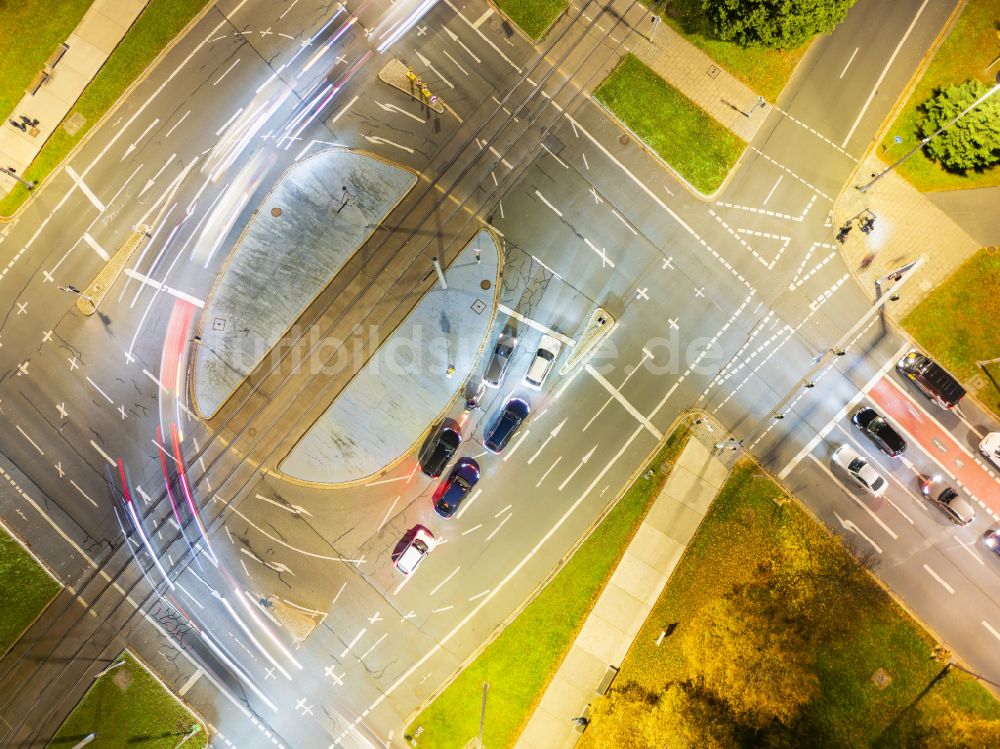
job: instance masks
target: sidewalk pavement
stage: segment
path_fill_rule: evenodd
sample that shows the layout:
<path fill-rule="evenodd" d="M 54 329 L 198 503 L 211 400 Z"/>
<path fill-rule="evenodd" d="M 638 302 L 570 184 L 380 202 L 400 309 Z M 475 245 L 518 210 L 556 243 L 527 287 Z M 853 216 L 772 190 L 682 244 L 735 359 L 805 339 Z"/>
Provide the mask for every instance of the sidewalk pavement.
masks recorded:
<path fill-rule="evenodd" d="M 651 19 L 642 26 L 647 29 L 646 38 L 639 41 L 632 51 L 642 62 L 653 69 L 656 73 L 703 109 L 721 124 L 747 142 L 752 140 L 768 115 L 771 105 L 752 89 L 729 73 L 702 51 L 685 39 L 664 22 L 659 21 L 654 24 Z"/>
<path fill-rule="evenodd" d="M 19 176 L 23 174 L 49 137 L 60 124 L 147 4 L 149 0 L 95 0 L 65 43 L 68 49 L 55 65 L 45 69 L 49 76 L 41 85 L 35 94 L 26 93 L 11 113 L 6 114 L 0 133 L 0 168 L 13 167 Z M 21 115 L 40 122 L 36 127 L 23 132 L 7 123 L 8 118 L 18 120 Z M 0 195 L 7 194 L 16 183 L 12 177 L 2 174 L 0 178 Z"/>
<path fill-rule="evenodd" d="M 918 257 L 924 257 L 925 263 L 901 291 L 899 300 L 888 307 L 889 314 L 898 321 L 910 311 L 937 285 L 982 246 L 960 226 L 923 194 L 894 172 L 887 174 L 863 193 L 855 187 L 865 183 L 887 166 L 871 153 L 859 167 L 852 183 L 846 186 L 837 200 L 833 211 L 834 231 L 868 208 L 875 217 L 874 231 L 867 235 L 861 233 L 856 221 L 842 248 L 846 263 L 856 275 L 863 288 L 874 297 L 874 281 Z M 866 258 L 870 258 L 870 264 L 862 268 Z"/>
<path fill-rule="evenodd" d="M 575 746 L 581 732 L 572 719 L 587 714 L 589 704 L 598 696 L 597 688 L 609 685 L 607 681 L 617 670 L 713 500 L 728 476 L 729 466 L 712 452 L 712 442 L 717 436 L 697 428 L 672 469 L 663 489 L 653 504 L 613 575 L 515 745 L 515 749 L 561 749 Z"/>

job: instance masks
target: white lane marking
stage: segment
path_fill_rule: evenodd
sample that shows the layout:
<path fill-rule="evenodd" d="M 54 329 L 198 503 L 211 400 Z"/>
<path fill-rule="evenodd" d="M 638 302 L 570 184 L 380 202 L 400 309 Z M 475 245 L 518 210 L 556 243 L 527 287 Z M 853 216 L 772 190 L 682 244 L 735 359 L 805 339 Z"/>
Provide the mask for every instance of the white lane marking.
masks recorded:
<path fill-rule="evenodd" d="M 422 64 L 428 69 L 434 72 L 439 77 L 441 81 L 451 89 L 455 88 L 454 84 L 449 80 L 432 64 L 430 60 L 423 55 L 418 51 L 416 51 L 417 56 Z"/>
<path fill-rule="evenodd" d="M 842 518 L 838 513 L 834 512 L 834 515 L 845 529 L 858 535 L 865 539 L 875 550 L 877 553 L 882 554 L 883 552 L 882 548 L 876 544 L 874 540 L 866 534 L 851 520 Z"/>
<path fill-rule="evenodd" d="M 924 570 L 933 578 L 947 590 L 950 594 L 954 594 L 954 589 L 946 582 L 929 566 L 926 563 L 922 565 Z"/>
<path fill-rule="evenodd" d="M 644 416 L 605 378 L 599 373 L 589 363 L 583 368 L 589 374 L 611 394 L 613 398 L 619 402 L 625 409 L 633 417 L 658 440 L 662 438 L 662 433 L 654 427 L 649 419 Z"/>
<path fill-rule="evenodd" d="M 536 321 L 523 315 L 515 310 L 510 308 L 503 304 L 498 304 L 498 311 L 527 325 L 538 331 L 556 338 L 565 344 L 572 347 L 576 345 L 576 341 L 563 334 L 551 329 Z"/>
<path fill-rule="evenodd" d="M 236 66 L 239 63 L 241 58 L 237 58 L 227 70 L 213 83 L 213 87 L 218 85 Z"/>
<path fill-rule="evenodd" d="M 626 451 L 631 444 L 643 431 L 642 427 L 637 427 L 625 442 L 620 450 L 611 459 L 580 496 L 522 558 L 518 563 L 512 566 L 494 588 L 448 632 L 444 635 L 394 681 L 382 690 L 380 694 L 359 717 L 355 718 L 351 726 L 338 735 L 337 741 L 341 740 L 369 713 L 375 709 L 464 629 L 467 624 L 520 572 L 551 539 L 586 499 L 595 486 L 599 483 Z M 450 7 L 452 4 L 445 0 Z"/>
<path fill-rule="evenodd" d="M 382 138 L 378 136 L 364 135 L 365 139 L 374 144 L 379 144 L 390 145 L 405 151 L 411 154 L 415 153 L 414 149 L 387 139 Z"/>
<path fill-rule="evenodd" d="M 70 484 L 86 499 L 96 508 L 99 505 L 83 491 L 82 488 L 77 485 L 74 480 L 70 480 Z"/>
<path fill-rule="evenodd" d="M 602 268 L 609 264 L 611 268 L 615 268 L 615 263 L 607 257 L 606 248 L 599 248 L 595 245 L 586 236 L 584 239 L 585 244 L 595 252 L 602 260 Z"/>
<path fill-rule="evenodd" d="M 220 136 L 233 121 L 242 114 L 245 108 L 241 107 L 235 111 L 232 116 L 221 125 L 215 132 L 215 136 Z"/>
<path fill-rule="evenodd" d="M 985 566 L 985 562 L 981 559 L 979 555 L 975 553 L 971 547 L 953 534 L 953 538 L 961 545 L 964 550 L 978 562 L 981 566 Z"/>
<path fill-rule="evenodd" d="M 490 541 L 501 529 L 504 525 L 512 516 L 512 514 L 508 514 L 490 534 L 486 537 L 486 541 Z"/>
<path fill-rule="evenodd" d="M 487 8 L 479 18 L 471 24 L 472 28 L 476 29 L 478 30 L 481 25 L 493 15 L 494 11 L 491 5 L 487 7 Z"/>
<path fill-rule="evenodd" d="M 340 659 L 343 659 L 354 645 L 358 642 L 365 633 L 367 629 L 363 627 L 358 633 L 343 650 L 340 655 Z"/>
<path fill-rule="evenodd" d="M 384 526 L 388 520 L 398 501 L 401 495 L 397 495 L 392 504 L 387 511 L 383 519 L 379 525 L 375 532 L 377 534 Z"/>
<path fill-rule="evenodd" d="M 482 492 L 482 488 L 479 488 L 470 496 L 468 500 L 464 502 L 455 516 L 456 519 L 460 519 L 463 515 Z"/>
<path fill-rule="evenodd" d="M 1000 633 L 984 620 L 980 622 L 994 637 L 1000 640 Z"/>
<path fill-rule="evenodd" d="M 339 110 L 337 114 L 330 120 L 329 125 L 330 126 L 334 125 L 338 119 L 349 110 L 352 105 L 360 98 L 360 95 L 355 95 L 343 108 Z"/>
<path fill-rule="evenodd" d="M 839 77 L 841 79 L 843 78 L 846 72 L 853 61 L 859 50 L 859 47 L 856 47 L 849 59 L 845 65 Z"/>
<path fill-rule="evenodd" d="M 550 155 L 562 166 L 567 169 L 569 168 L 568 165 L 553 152 L 542 141 L 541 145 L 544 150 Z"/>
<path fill-rule="evenodd" d="M 519 75 L 523 73 L 523 69 L 518 66 L 497 47 L 498 46 L 494 43 L 469 21 L 450 0 L 444 0 L 446 5 L 450 7 L 456 15 L 472 28 L 480 37 L 484 41 L 496 52 L 500 55 L 500 57 L 512 67 Z"/>
<path fill-rule="evenodd" d="M 469 598 L 468 599 L 469 602 L 476 600 L 488 594 L 489 593 L 489 589 L 487 589 Z"/>
<path fill-rule="evenodd" d="M 505 462 L 514 455 L 516 451 L 523 443 L 525 439 L 530 433 L 530 428 L 521 434 L 513 446 L 512 445 L 501 460 Z"/>
<path fill-rule="evenodd" d="M 187 117 L 190 114 L 191 110 L 188 110 L 165 134 L 165 138 L 170 136 L 174 129 L 180 125 Z"/>
<path fill-rule="evenodd" d="M 780 183 L 783 179 L 784 175 L 782 173 L 778 178 L 765 198 L 764 199 L 762 204 L 766 206 L 773 194 L 776 190 Z"/>
<path fill-rule="evenodd" d="M 204 301 L 184 292 L 166 285 L 162 282 L 157 281 L 133 269 L 126 269 L 125 274 L 130 277 L 139 281 L 153 288 L 167 293 L 177 298 L 188 302 L 202 309 L 206 308 Z"/>
<path fill-rule="evenodd" d="M 789 462 L 778 474 L 778 478 L 783 481 L 799 462 L 809 454 L 846 415 L 848 411 L 858 404 L 867 394 L 877 381 L 885 375 L 911 346 L 907 343 L 903 345 L 895 355 L 884 363 L 882 367 L 878 370 L 859 392 L 848 401 L 831 419 Z"/>
<path fill-rule="evenodd" d="M 540 485 L 549 474 L 558 464 L 562 460 L 562 456 L 559 456 L 549 468 L 545 472 L 536 484 L 537 489 Z"/>
<path fill-rule="evenodd" d="M 113 406 L 114 402 L 89 376 L 86 376 L 86 380 Z"/>
<path fill-rule="evenodd" d="M 482 527 L 482 523 L 477 525 L 467 530 L 462 532 L 461 535 L 466 535 L 475 531 Z"/>
<path fill-rule="evenodd" d="M 364 485 L 366 487 L 374 486 L 389 483 L 398 481 L 407 480 L 408 476 L 401 476 L 370 482 Z"/>
<path fill-rule="evenodd" d="M 98 255 L 102 260 L 106 262 L 110 260 L 110 256 L 104 248 L 100 246 L 94 238 L 88 233 L 84 233 L 82 238 Z"/>
<path fill-rule="evenodd" d="M 393 104 L 388 103 L 374 102 L 384 111 L 402 114 L 414 120 L 420 124 L 426 124 L 427 121 L 423 118 Z"/>
<path fill-rule="evenodd" d="M 578 471 L 589 461 L 596 449 L 597 445 L 595 444 L 587 454 L 583 456 L 578 464 L 566 478 L 558 487 L 558 491 L 562 491 L 567 484 L 573 479 Z"/>
<path fill-rule="evenodd" d="M 459 571 L 460 566 L 456 566 L 449 575 L 436 586 L 431 590 L 429 595 L 433 595 Z"/>
<path fill-rule="evenodd" d="M 312 514 L 300 506 L 296 505 L 281 503 L 259 494 L 255 494 L 256 498 L 271 504 L 293 515 L 304 515 L 312 518 Z M 203 458 L 198 459 L 203 461 Z"/>
<path fill-rule="evenodd" d="M 384 633 L 374 644 L 359 657 L 359 660 L 363 661 L 375 648 L 379 644 L 388 636 L 388 633 Z"/>
<path fill-rule="evenodd" d="M 44 455 L 43 451 L 35 441 L 31 439 L 23 429 L 18 425 L 16 426 L 17 431 L 38 451 L 40 455 Z"/>
<path fill-rule="evenodd" d="M 443 28 L 445 32 L 453 42 L 457 43 L 477 64 L 482 63 L 481 59 L 474 54 L 459 38 L 451 29 L 445 26 Z"/>
<path fill-rule="evenodd" d="M 106 459 L 111 466 L 117 467 L 117 462 L 112 459 L 94 440 L 90 440 L 91 445 L 100 455 Z"/>
<path fill-rule="evenodd" d="M 182 697 L 191 689 L 204 673 L 204 671 L 199 667 L 180 688 L 177 694 Z"/>
<path fill-rule="evenodd" d="M 468 71 L 464 68 L 461 65 L 453 56 L 449 54 L 447 50 L 442 49 L 442 53 L 464 74 L 467 76 L 469 75 Z"/>
<path fill-rule="evenodd" d="M 558 216 L 562 218 L 563 213 L 550 202 L 536 189 L 534 192 L 536 196 Z"/>
<path fill-rule="evenodd" d="M 199 608 L 204 609 L 204 605 L 179 582 L 176 583 L 178 588 L 190 598 Z"/>
<path fill-rule="evenodd" d="M 67 165 L 65 171 L 88 200 L 102 213 L 105 211 L 105 206 L 83 181 L 83 178 L 75 172 L 72 167 Z"/>
<path fill-rule="evenodd" d="M 808 455 L 843 491 L 848 496 L 872 518 L 893 540 L 898 539 L 898 535 L 884 522 L 878 516 L 870 507 L 851 492 L 843 482 L 833 474 L 830 468 L 813 455 Z"/>
<path fill-rule="evenodd" d="M 953 411 L 968 429 L 978 436 L 982 440 L 986 435 L 965 418 L 963 414 L 957 409 L 953 409 Z"/>
<path fill-rule="evenodd" d="M 916 24 L 923 11 L 928 4 L 929 0 L 924 0 L 920 7 L 917 11 L 905 33 L 900 40 L 879 76 L 861 109 L 858 116 L 841 145 L 841 149 L 845 147 L 857 128 L 880 87 L 891 66 Z"/>

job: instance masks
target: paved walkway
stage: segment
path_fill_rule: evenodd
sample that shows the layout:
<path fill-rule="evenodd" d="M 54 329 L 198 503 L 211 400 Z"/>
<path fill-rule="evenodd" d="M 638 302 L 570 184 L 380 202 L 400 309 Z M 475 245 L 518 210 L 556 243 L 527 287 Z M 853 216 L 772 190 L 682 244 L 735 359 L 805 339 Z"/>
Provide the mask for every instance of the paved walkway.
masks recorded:
<path fill-rule="evenodd" d="M 925 258 L 925 263 L 901 291 L 901 298 L 889 306 L 889 314 L 898 321 L 948 275 L 982 246 L 926 196 L 892 171 L 862 194 L 853 186 L 867 180 L 887 166 L 871 154 L 859 168 L 854 182 L 846 188 L 836 202 L 833 214 L 834 226 L 839 227 L 868 208 L 875 216 L 875 228 L 869 235 L 862 234 L 856 223 L 843 246 L 843 254 L 848 265 L 857 275 L 863 287 L 874 297 L 874 280 L 921 256 Z M 872 259 L 866 268 L 861 266 L 868 256 Z"/>
<path fill-rule="evenodd" d="M 343 264 L 365 243 L 375 229 L 417 181 L 413 173 L 376 158 L 335 147 L 298 162 L 282 178 L 255 215 L 229 260 L 204 313 L 193 373 L 196 402 L 200 414 L 210 418 L 281 339 L 315 297 L 329 284 Z M 298 343 L 308 366 L 317 366 L 319 340 L 303 340 Z M 226 215 L 235 214 L 227 198 L 219 202 L 217 226 L 225 226 Z M 238 178 L 231 189 L 238 194 L 246 185 Z M 214 250 L 213 237 L 209 237 L 207 253 Z M 194 253 L 201 253 L 203 243 L 200 239 Z"/>
<path fill-rule="evenodd" d="M 663 21 L 655 24 L 652 41 L 642 40 L 632 50 L 635 55 L 665 80 L 693 101 L 720 123 L 747 142 L 751 141 L 766 118 L 771 106 L 751 88 L 729 73 L 698 48 L 686 40 Z M 651 20 L 644 24 L 643 28 L 654 28 Z"/>
<path fill-rule="evenodd" d="M 377 353 L 360 352 L 365 358 L 372 357 L 281 463 L 280 471 L 296 479 L 318 483 L 343 483 L 371 477 L 410 451 L 414 445 L 440 417 L 462 388 L 490 340 L 499 277 L 499 248 L 489 232 L 480 231 L 445 271 L 448 288 L 433 287 L 395 331 L 383 342 Z"/>
<path fill-rule="evenodd" d="M 574 746 L 581 735 L 572 719 L 585 713 L 587 707 L 597 696 L 596 690 L 611 668 L 618 668 L 728 474 L 728 466 L 711 452 L 711 442 L 719 434 L 703 433 L 697 428 L 671 472 L 667 481 L 591 613 L 516 744 L 514 749 L 561 749 Z"/>
<path fill-rule="evenodd" d="M 65 42 L 68 48 L 65 53 L 50 70 L 49 76 L 34 95 L 27 93 L 10 114 L 5 116 L 0 132 L 0 167 L 13 167 L 19 174 L 23 174 L 48 138 L 60 124 L 147 4 L 149 0 L 95 0 L 74 31 Z M 18 120 L 21 115 L 40 122 L 36 127 L 23 132 L 7 123 L 8 118 Z M 17 182 L 7 175 L 0 175 L 0 195 L 6 194 Z"/>

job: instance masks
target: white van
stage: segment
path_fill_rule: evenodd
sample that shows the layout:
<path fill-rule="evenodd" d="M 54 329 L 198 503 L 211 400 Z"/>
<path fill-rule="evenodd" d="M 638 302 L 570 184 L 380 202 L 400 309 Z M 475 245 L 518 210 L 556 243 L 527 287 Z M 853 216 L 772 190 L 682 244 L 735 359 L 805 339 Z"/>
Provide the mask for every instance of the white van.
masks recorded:
<path fill-rule="evenodd" d="M 531 363 L 523 380 L 524 385 L 534 390 L 540 390 L 545 380 L 553 368 L 561 348 L 561 341 L 547 334 L 543 334 Z"/>
<path fill-rule="evenodd" d="M 995 467 L 1000 468 L 1000 432 L 991 432 L 980 442 L 979 449 L 982 455 L 988 459 Z"/>

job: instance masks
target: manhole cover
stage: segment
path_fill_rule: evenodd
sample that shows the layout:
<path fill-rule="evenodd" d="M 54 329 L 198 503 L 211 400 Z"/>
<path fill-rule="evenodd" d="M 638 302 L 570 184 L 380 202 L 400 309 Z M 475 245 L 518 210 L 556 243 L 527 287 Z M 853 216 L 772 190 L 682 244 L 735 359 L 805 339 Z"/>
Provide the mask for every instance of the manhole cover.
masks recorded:
<path fill-rule="evenodd" d="M 628 141 L 630 140 L 628 136 L 623 134 L 619 140 L 622 145 L 626 145 L 630 142 Z"/>
<path fill-rule="evenodd" d="M 884 668 L 880 668 L 872 675 L 872 681 L 879 690 L 884 689 L 891 683 L 892 678 Z"/>
<path fill-rule="evenodd" d="M 491 288 L 492 284 L 490 280 L 482 280 L 480 284 L 481 289 L 483 290 L 487 290 Z"/>
<path fill-rule="evenodd" d="M 63 128 L 71 136 L 76 134 L 86 122 L 86 118 L 78 112 L 74 112 L 71 116 L 67 118 Z"/>
<path fill-rule="evenodd" d="M 224 331 L 226 324 L 226 320 L 223 318 L 216 318 L 213 322 L 213 330 L 218 331 Z"/>
<path fill-rule="evenodd" d="M 721 71 L 717 66 L 712 65 L 708 68 L 707 73 L 710 78 L 714 79 L 718 76 Z"/>
<path fill-rule="evenodd" d="M 471 306 L 472 310 L 478 314 L 481 314 L 486 308 L 486 304 L 482 300 L 476 299 Z"/>
<path fill-rule="evenodd" d="M 983 389 L 986 385 L 986 381 L 984 377 L 978 375 L 972 379 L 969 384 L 973 391 L 978 391 Z"/>
<path fill-rule="evenodd" d="M 278 217 L 282 215 L 282 208 L 278 207 L 275 207 L 271 209 L 271 215 L 274 217 Z"/>
<path fill-rule="evenodd" d="M 251 427 L 247 430 L 248 437 L 252 437 L 256 436 L 257 431 L 255 428 Z"/>

